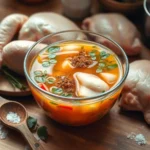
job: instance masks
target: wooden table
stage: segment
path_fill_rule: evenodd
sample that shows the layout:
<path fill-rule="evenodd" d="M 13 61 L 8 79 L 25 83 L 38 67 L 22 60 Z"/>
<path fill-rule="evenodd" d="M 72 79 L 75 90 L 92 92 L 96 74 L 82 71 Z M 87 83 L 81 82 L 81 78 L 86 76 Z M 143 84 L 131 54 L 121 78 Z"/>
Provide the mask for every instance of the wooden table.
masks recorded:
<path fill-rule="evenodd" d="M 97 122 L 87 126 L 81 127 L 69 127 L 61 125 L 55 122 L 48 118 L 35 102 L 32 96 L 25 97 L 17 98 L 10 97 L 8 98 L 20 101 L 27 109 L 31 115 L 37 118 L 39 122 L 39 124 L 47 126 L 50 136 L 47 143 L 42 142 L 43 146 L 47 150 L 150 150 L 150 128 L 145 122 L 141 113 L 137 112 L 125 112 L 120 110 L 117 103 L 115 105 L 107 115 Z M 43 11 L 51 11 L 59 13 L 62 13 L 62 7 L 59 0 L 50 0 L 44 4 L 34 6 L 30 6 L 22 4 L 15 0 L 10 0 L 8 1 L 4 0 L 0 0 L 0 20 L 6 16 L 12 13 L 21 13 L 29 15 L 36 12 Z M 6 140 L 0 140 L 0 150 L 24 150 L 26 142 L 23 138 L 20 133 L 16 133 L 16 132 L 10 129 L 8 137 Z M 147 141 L 147 145 L 143 146 L 140 146 L 135 143 L 135 141 L 127 139 L 127 135 L 131 133 L 131 132 L 142 133 L 145 137 Z"/>

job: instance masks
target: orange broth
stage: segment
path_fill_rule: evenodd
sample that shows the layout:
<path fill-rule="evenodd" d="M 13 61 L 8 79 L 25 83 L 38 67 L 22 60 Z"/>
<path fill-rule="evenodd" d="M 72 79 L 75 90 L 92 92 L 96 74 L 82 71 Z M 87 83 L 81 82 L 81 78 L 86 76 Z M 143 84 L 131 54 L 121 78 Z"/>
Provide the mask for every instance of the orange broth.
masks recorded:
<path fill-rule="evenodd" d="M 57 44 L 59 45 L 52 46 L 40 52 L 38 56 L 36 56 L 31 65 L 30 70 L 30 75 L 32 79 L 41 88 L 46 91 L 52 93 L 51 89 L 55 86 L 56 90 L 54 94 L 66 97 L 75 97 L 73 100 L 63 101 L 58 98 L 51 96 L 47 96 L 41 93 L 36 89 L 30 85 L 33 94 L 35 98 L 38 103 L 47 113 L 50 117 L 57 121 L 65 124 L 77 126 L 80 125 L 85 125 L 99 119 L 107 113 L 113 105 L 121 92 L 121 87 L 115 92 L 111 94 L 106 98 L 100 98 L 93 102 L 88 100 L 86 104 L 86 100 L 75 100 L 76 97 L 83 98 L 78 96 L 75 92 L 73 93 L 62 94 L 63 89 L 57 91 L 57 88 L 55 84 L 57 80 L 57 76 L 66 76 L 73 80 L 73 74 L 77 72 L 81 72 L 95 75 L 101 79 L 109 85 L 110 89 L 118 83 L 122 76 L 122 67 L 120 62 L 116 55 L 111 51 L 99 45 L 96 45 L 92 43 L 83 42 L 75 41 L 69 41 L 67 42 Z M 80 68 L 73 68 L 63 62 L 77 55 L 81 51 L 85 51 L 88 56 L 93 61 L 98 63 L 92 67 Z M 116 76 L 116 78 L 113 83 L 109 83 L 101 76 L 101 72 L 106 73 L 110 73 Z M 50 82 L 47 82 L 47 78 L 50 79 Z M 104 63 L 106 67 L 101 67 Z M 43 79 L 39 76 L 44 76 L 44 79 Z M 47 63 L 51 60 L 52 63 Z M 43 61 L 45 65 L 43 68 Z M 101 93 L 106 92 L 105 90 Z M 42 75 L 45 73 L 46 75 Z M 46 80 L 45 77 L 46 76 Z"/>

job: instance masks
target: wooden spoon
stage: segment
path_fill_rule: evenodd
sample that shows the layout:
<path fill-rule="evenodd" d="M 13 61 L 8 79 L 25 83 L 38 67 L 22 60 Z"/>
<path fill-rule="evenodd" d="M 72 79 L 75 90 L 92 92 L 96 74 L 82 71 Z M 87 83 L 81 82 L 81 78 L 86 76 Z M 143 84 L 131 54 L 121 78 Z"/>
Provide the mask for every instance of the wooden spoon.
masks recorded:
<path fill-rule="evenodd" d="M 7 100 L 1 97 L 0 98 L 0 103 L 1 101 L 0 108 L 0 118 L 3 123 L 7 126 L 15 129 L 20 131 L 26 139 L 29 144 L 33 150 L 44 150 L 41 145 L 36 139 L 30 131 L 27 126 L 27 118 L 28 116 L 26 108 L 21 104 L 17 102 Z M 19 117 L 20 115 L 20 119 L 21 119 L 19 123 L 13 123 L 8 121 L 6 117 L 9 112 L 13 112 L 18 114 Z"/>

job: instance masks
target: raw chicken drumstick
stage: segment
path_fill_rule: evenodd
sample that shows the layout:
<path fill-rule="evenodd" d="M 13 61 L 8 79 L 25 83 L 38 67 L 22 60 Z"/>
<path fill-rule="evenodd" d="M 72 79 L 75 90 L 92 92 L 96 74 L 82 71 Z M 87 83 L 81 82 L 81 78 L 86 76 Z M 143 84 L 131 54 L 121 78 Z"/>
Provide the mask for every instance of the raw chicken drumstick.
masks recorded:
<path fill-rule="evenodd" d="M 68 19 L 67 18 L 55 13 L 47 12 L 43 12 L 41 13 L 37 13 L 32 15 L 29 19 L 23 26 L 20 31 L 19 36 L 19 40 L 27 40 L 36 41 L 45 36 L 49 34 L 65 30 L 79 30 L 79 29 L 75 23 L 74 23 Z M 85 37 L 83 34 L 79 33 L 68 33 L 70 34 L 65 34 L 65 36 L 61 37 L 57 37 L 58 38 L 62 38 L 66 40 L 71 40 L 72 38 L 79 39 L 84 39 Z M 57 38 L 55 37 L 52 42 L 53 42 L 58 39 L 54 39 Z M 50 41 L 45 41 L 48 42 Z"/>
<path fill-rule="evenodd" d="M 130 64 L 130 70 L 127 78 L 124 85 L 121 98 L 119 103 L 120 107 L 121 107 L 127 110 L 139 111 L 143 112 L 145 119 L 148 124 L 150 124 L 150 61 L 146 60 L 137 60 L 139 61 L 135 61 Z"/>
<path fill-rule="evenodd" d="M 2 55 L 2 64 L 4 64 L 10 69 L 22 75 L 24 75 L 23 64 L 24 58 L 26 54 L 29 49 L 35 42 L 30 41 L 26 41 L 20 40 L 21 41 L 17 40 L 19 41 L 13 41 L 8 44 L 3 48 Z M 40 51 L 40 50 L 46 46 L 45 44 L 38 44 L 38 46 L 34 48 L 36 48 L 36 53 Z"/>
<path fill-rule="evenodd" d="M 3 47 L 11 41 L 16 33 L 19 31 L 23 24 L 27 21 L 28 17 L 26 15 L 20 14 L 13 14 L 11 15 L 10 15 L 5 18 L 1 21 L 0 28 L 0 67 L 1 65 L 2 60 L 1 55 Z"/>
<path fill-rule="evenodd" d="M 119 44 L 125 51 L 128 55 L 135 55 L 139 54 L 142 49 L 142 45 L 140 39 L 140 35 L 137 29 L 134 24 L 130 21 L 124 16 L 120 14 L 110 13 L 106 13 L 108 14 L 98 14 L 88 18 L 83 21 L 82 26 L 83 29 L 93 31 L 93 32 L 101 34 L 109 38 L 111 38 Z M 108 40 L 107 40 L 103 38 L 98 38 L 94 40 L 97 42 L 99 42 L 107 46 L 109 46 L 109 48 L 112 48 L 113 45 L 110 46 L 110 41 L 108 44 Z"/>

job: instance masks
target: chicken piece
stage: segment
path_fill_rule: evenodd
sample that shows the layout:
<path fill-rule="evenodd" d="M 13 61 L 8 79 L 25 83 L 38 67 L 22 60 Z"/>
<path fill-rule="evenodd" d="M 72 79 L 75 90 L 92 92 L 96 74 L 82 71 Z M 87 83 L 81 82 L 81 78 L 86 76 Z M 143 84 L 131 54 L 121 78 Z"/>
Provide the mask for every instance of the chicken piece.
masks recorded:
<path fill-rule="evenodd" d="M 0 65 L 1 67 L 2 58 L 1 58 L 2 56 L 1 55 L 3 47 L 11 41 L 15 35 L 20 29 L 25 22 L 27 21 L 28 17 L 28 16 L 21 14 L 14 14 L 10 15 L 5 18 L 1 21 L 0 30 Z"/>
<path fill-rule="evenodd" d="M 4 47 L 2 53 L 2 64 L 6 65 L 8 68 L 22 75 L 24 75 L 23 65 L 24 59 L 25 56 L 30 47 L 34 44 L 36 43 L 31 41 L 20 41 L 22 40 L 18 41 L 20 40 L 11 42 Z M 36 55 L 40 50 L 47 46 L 48 45 L 43 44 L 39 44 L 36 48 L 36 54 L 34 53 L 32 53 L 32 55 Z"/>
<path fill-rule="evenodd" d="M 112 13 L 108 13 L 106 14 L 98 14 L 88 18 L 83 21 L 82 26 L 83 29 L 93 31 L 93 32 L 101 34 L 107 37 L 112 39 L 118 43 L 125 51 L 128 55 L 136 55 L 141 52 L 142 46 L 140 39 L 140 35 L 137 29 L 133 23 L 129 21 L 126 17 L 120 14 Z M 97 42 L 99 42 L 102 44 L 103 44 L 118 53 L 118 52 L 117 48 L 106 39 L 98 37 L 99 38 L 93 39 Z"/>
<path fill-rule="evenodd" d="M 135 61 L 130 64 L 130 70 L 127 78 L 125 82 L 119 104 L 120 106 L 121 107 L 127 110 L 139 111 L 143 112 L 145 119 L 148 124 L 150 124 L 150 71 L 149 67 L 150 65 L 150 61 L 146 60 L 137 60 L 139 61 Z"/>
<path fill-rule="evenodd" d="M 49 12 L 45 12 L 41 13 L 37 13 L 32 15 L 26 23 L 25 23 L 20 31 L 19 35 L 19 39 L 22 40 L 27 40 L 36 41 L 45 36 L 49 34 L 54 33 L 59 31 L 70 30 L 79 30 L 79 29 L 73 22 L 66 18 L 58 14 Z M 61 38 L 61 39 L 70 40 L 74 38 L 77 39 L 84 39 L 85 37 L 83 34 L 79 33 L 71 33 L 73 34 L 67 33 L 69 34 L 66 34 L 61 37 L 56 36 L 55 38 L 45 41 L 45 43 L 52 42 L 54 42 Z"/>
<path fill-rule="evenodd" d="M 106 83 L 98 77 L 96 75 L 85 73 L 80 72 L 76 72 L 73 76 L 75 81 L 76 87 L 76 93 L 78 96 L 85 97 L 95 96 L 103 92 L 104 91 L 108 90 L 109 88 L 108 84 Z"/>

